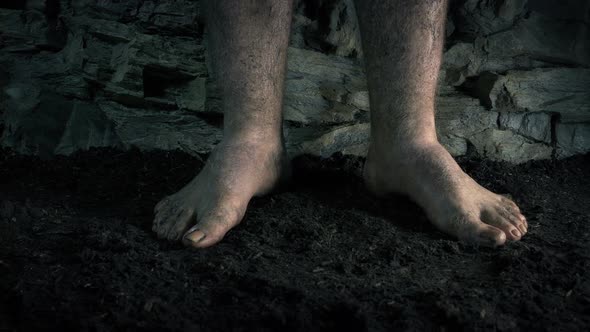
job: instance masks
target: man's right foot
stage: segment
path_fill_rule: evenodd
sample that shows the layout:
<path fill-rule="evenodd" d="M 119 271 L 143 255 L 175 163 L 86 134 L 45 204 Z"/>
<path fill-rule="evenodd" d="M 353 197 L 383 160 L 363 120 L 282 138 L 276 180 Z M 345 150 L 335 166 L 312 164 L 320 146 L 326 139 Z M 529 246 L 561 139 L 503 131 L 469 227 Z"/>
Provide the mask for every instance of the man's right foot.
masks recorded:
<path fill-rule="evenodd" d="M 164 198 L 154 207 L 155 217 L 153 228 L 159 237 L 174 240 L 182 239 L 186 245 L 202 248 L 214 245 L 222 239 L 226 233 L 241 221 L 246 211 L 249 202 L 252 197 L 268 193 L 283 179 L 288 176 L 288 163 L 284 148 L 279 141 L 270 143 L 263 139 L 230 139 L 226 142 L 222 141 L 211 154 L 204 168 L 195 178 L 178 192 Z"/>

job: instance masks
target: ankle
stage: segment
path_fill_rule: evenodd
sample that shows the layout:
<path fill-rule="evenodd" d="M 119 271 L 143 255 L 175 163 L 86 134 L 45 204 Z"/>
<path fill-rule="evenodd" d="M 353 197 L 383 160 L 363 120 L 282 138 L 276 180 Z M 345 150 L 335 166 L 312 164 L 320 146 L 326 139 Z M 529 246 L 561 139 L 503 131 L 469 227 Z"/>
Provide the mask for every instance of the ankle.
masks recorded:
<path fill-rule="evenodd" d="M 407 159 L 415 159 L 417 156 L 430 151 L 437 150 L 441 146 L 436 137 L 437 136 L 429 137 L 424 136 L 420 137 L 403 138 L 398 137 L 394 140 L 389 140 L 390 144 L 388 144 L 382 140 L 376 140 L 372 142 L 369 148 L 367 159 L 369 161 L 379 161 L 387 164 L 391 162 L 401 162 Z"/>
<path fill-rule="evenodd" d="M 222 142 L 227 145 L 243 145 L 243 144 L 263 147 L 274 148 L 278 149 L 282 147 L 283 143 L 282 133 L 276 132 L 260 130 L 250 130 L 230 131 L 226 130 L 224 133 Z"/>
<path fill-rule="evenodd" d="M 375 193 L 398 192 L 408 194 L 415 200 L 421 201 L 423 197 L 429 197 L 429 193 L 435 192 L 432 185 L 436 186 L 435 181 L 429 181 L 424 179 L 434 180 L 443 177 L 450 182 L 455 182 L 461 180 L 464 173 L 444 147 L 437 141 L 415 141 L 402 146 L 391 148 L 386 152 L 378 152 L 374 149 L 369 151 L 363 172 L 364 179 L 368 188 Z"/>

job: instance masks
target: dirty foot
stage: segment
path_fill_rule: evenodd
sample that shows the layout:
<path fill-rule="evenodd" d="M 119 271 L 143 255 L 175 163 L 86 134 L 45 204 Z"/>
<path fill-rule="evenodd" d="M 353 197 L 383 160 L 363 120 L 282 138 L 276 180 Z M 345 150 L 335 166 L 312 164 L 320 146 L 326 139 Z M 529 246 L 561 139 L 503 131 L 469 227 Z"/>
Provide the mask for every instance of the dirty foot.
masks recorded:
<path fill-rule="evenodd" d="M 182 239 L 184 244 L 201 248 L 210 246 L 220 241 L 228 231 L 242 220 L 250 200 L 253 196 L 262 195 L 273 189 L 287 174 L 287 160 L 280 142 L 276 143 L 232 139 L 230 143 L 221 142 L 211 154 L 204 168 L 195 178 L 178 192 L 162 199 L 154 208 L 155 216 L 153 228 L 159 237 L 174 240 Z"/>
<path fill-rule="evenodd" d="M 514 202 L 507 198 L 489 191 L 478 184 L 462 170 L 443 146 L 437 142 L 408 144 L 402 148 L 391 148 L 385 153 L 372 148 L 368 155 L 363 174 L 368 189 L 379 195 L 393 192 L 406 194 L 424 209 L 430 221 L 441 230 L 466 242 L 473 242 L 487 246 L 502 246 L 507 240 L 516 241 L 526 234 L 528 227 L 526 220 Z"/>

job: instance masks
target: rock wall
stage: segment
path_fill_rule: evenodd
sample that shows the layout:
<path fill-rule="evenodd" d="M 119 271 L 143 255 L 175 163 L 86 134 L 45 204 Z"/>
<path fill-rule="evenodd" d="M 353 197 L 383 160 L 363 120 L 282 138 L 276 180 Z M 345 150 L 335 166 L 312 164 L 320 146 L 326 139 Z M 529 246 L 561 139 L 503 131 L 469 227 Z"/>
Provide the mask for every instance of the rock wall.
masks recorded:
<path fill-rule="evenodd" d="M 221 138 L 222 113 L 219 90 L 208 65 L 201 8 L 198 1 L 182 0 L 157 1 L 143 0 L 3 0 L 0 4 L 0 112 L 1 144 L 23 153 L 43 155 L 68 154 L 79 149 L 110 146 L 125 148 L 135 145 L 141 149 L 181 149 L 191 154 L 208 152 Z M 451 3 L 447 26 L 447 38 L 437 100 L 437 128 L 440 140 L 454 156 L 475 153 L 488 158 L 513 162 L 573 155 L 590 151 L 590 1 L 509 0 L 458 0 Z M 356 14 L 351 0 L 297 1 L 293 22 L 284 108 L 286 141 L 291 155 L 306 153 L 328 156 L 336 152 L 364 155 L 369 137 L 369 107 Z"/>

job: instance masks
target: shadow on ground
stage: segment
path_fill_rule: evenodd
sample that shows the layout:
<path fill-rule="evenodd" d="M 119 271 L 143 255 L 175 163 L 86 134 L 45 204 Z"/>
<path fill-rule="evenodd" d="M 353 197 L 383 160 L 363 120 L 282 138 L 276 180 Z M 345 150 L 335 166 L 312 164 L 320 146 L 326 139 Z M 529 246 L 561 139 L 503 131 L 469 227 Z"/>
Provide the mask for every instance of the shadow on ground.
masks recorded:
<path fill-rule="evenodd" d="M 151 229 L 152 207 L 161 197 L 177 190 L 201 168 L 203 161 L 181 153 L 97 150 L 49 160 L 18 156 L 6 150 L 0 152 L 0 330 L 82 330 L 93 331 L 126 330 L 335 330 L 371 331 L 388 330 L 587 330 L 590 325 L 590 237 L 588 219 L 590 212 L 590 154 L 561 161 L 539 161 L 516 166 L 479 160 L 461 160 L 461 166 L 487 188 L 512 196 L 529 220 L 529 233 L 522 241 L 494 250 L 459 244 L 431 227 L 420 209 L 404 197 L 394 196 L 378 200 L 365 193 L 358 176 L 363 160 L 335 156 L 325 161 L 306 156 L 295 160 L 295 182 L 274 195 L 253 200 L 244 221 L 216 247 L 199 251 L 157 239 Z"/>

